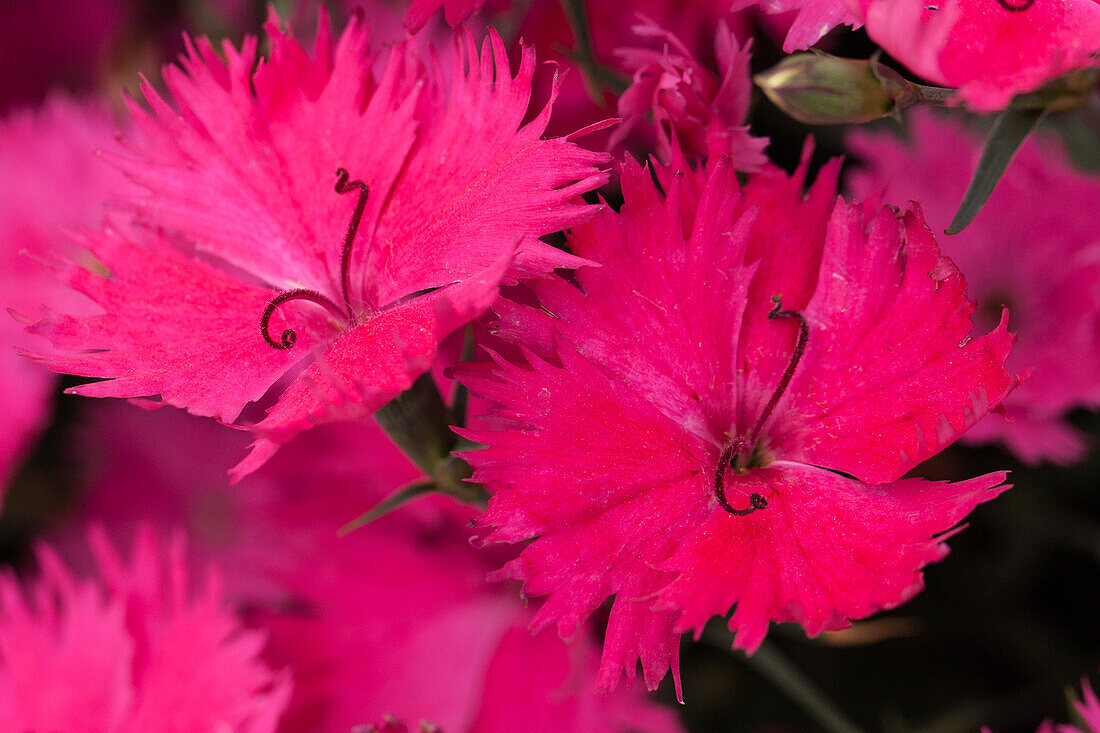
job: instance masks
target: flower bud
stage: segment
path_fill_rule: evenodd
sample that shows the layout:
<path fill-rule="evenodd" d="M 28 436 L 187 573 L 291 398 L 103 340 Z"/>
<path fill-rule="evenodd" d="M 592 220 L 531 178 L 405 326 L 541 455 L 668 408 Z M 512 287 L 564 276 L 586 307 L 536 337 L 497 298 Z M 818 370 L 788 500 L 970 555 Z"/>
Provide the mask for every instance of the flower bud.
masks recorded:
<path fill-rule="evenodd" d="M 790 116 L 804 123 L 821 125 L 868 122 L 895 113 L 897 109 L 911 105 L 915 87 L 896 72 L 877 63 L 877 59 L 865 60 L 841 58 L 817 52 L 796 54 L 788 57 L 772 68 L 755 76 L 754 80 L 772 102 Z"/>

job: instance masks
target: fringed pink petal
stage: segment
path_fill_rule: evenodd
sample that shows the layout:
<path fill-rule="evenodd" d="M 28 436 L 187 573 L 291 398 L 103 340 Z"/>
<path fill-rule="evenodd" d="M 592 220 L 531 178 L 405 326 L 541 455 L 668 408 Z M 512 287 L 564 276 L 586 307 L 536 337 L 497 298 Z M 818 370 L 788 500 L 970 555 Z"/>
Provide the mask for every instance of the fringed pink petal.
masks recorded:
<path fill-rule="evenodd" d="M 1024 462 L 1072 462 L 1081 458 L 1085 447 L 1081 434 L 1065 420 L 1065 413 L 1076 407 L 1094 408 L 1100 404 L 1100 338 L 1100 247 L 1094 238 L 1097 222 L 1093 212 L 1100 211 L 1100 186 L 1094 177 L 1072 168 L 1059 148 L 1036 140 L 1023 145 L 976 220 L 964 231 L 943 240 L 942 249 L 965 272 L 970 294 L 979 306 L 974 317 L 979 332 L 991 329 L 1007 305 L 1018 339 L 1006 363 L 1011 370 L 1029 374 L 1005 401 L 1005 414 L 986 417 L 962 439 L 969 443 L 1000 442 Z M 980 156 L 982 142 L 960 126 L 926 113 L 908 116 L 909 142 L 881 135 L 854 135 L 851 144 L 867 165 L 849 179 L 850 188 L 859 197 L 878 192 L 895 201 L 918 200 L 933 232 L 948 226 Z"/>
<path fill-rule="evenodd" d="M 410 33 L 418 33 L 431 18 L 437 9 L 443 7 L 446 20 L 451 26 L 456 27 L 480 9 L 484 3 L 484 0 L 412 0 L 404 20 L 405 26 Z"/>
<path fill-rule="evenodd" d="M 966 280 L 952 262 L 941 254 L 917 207 L 898 213 L 885 207 L 865 225 L 861 206 L 839 203 L 831 223 L 816 293 L 803 314 L 810 327 L 805 355 L 781 409 L 798 418 L 773 429 L 768 449 L 784 457 L 849 473 L 871 483 L 891 482 L 959 437 L 1006 397 L 1018 381 L 1003 365 L 1015 338 L 1007 330 L 1007 313 L 994 333 L 970 339 L 974 304 L 966 296 Z"/>
<path fill-rule="evenodd" d="M 163 402 L 227 422 L 234 421 L 248 402 L 258 400 L 285 371 L 340 332 L 325 309 L 302 303 L 286 304 L 272 319 L 272 332 L 278 334 L 288 326 L 298 333 L 298 346 L 287 351 L 270 348 L 263 338 L 259 316 L 275 292 L 244 283 L 216 267 L 178 252 L 161 240 L 157 251 L 133 243 L 117 231 L 89 234 L 83 243 L 110 264 L 110 274 L 90 271 L 72 262 L 58 273 L 71 288 L 88 296 L 104 311 L 101 315 L 79 317 L 51 312 L 27 329 L 51 340 L 54 351 L 27 354 L 53 371 L 104 379 L 70 389 L 71 393 L 103 397 L 158 396 Z"/>
<path fill-rule="evenodd" d="M 870 485 L 811 466 L 780 461 L 732 480 L 726 492 L 733 505 L 748 504 L 749 493 L 758 492 L 768 500 L 767 509 L 736 517 L 718 507 L 684 539 L 662 569 L 678 573 L 676 579 L 660 591 L 655 610 L 678 613 L 675 629 L 700 634 L 710 617 L 724 615 L 734 606 L 729 628 L 736 632 L 735 645 L 751 653 L 760 645 L 771 621 L 799 622 L 810 636 L 848 626 L 848 622 L 903 603 L 923 588 L 922 567 L 947 555 L 945 540 L 960 521 L 978 505 L 1005 491 L 1003 472 L 952 484 L 909 479 L 890 484 Z"/>
<path fill-rule="evenodd" d="M 11 577 L 0 578 L 0 722 L 6 730 L 213 730 L 223 725 L 244 733 L 274 733 L 287 706 L 291 689 L 289 676 L 273 674 L 259 658 L 265 638 L 257 632 L 242 631 L 236 618 L 225 611 L 217 587 L 209 582 L 206 591 L 192 599 L 183 562 L 183 542 L 177 535 L 165 552 L 151 530 L 139 532 L 130 561 L 119 556 L 101 528 L 90 531 L 90 542 L 104 583 L 76 580 L 50 546 L 39 547 L 40 577 L 22 594 Z"/>

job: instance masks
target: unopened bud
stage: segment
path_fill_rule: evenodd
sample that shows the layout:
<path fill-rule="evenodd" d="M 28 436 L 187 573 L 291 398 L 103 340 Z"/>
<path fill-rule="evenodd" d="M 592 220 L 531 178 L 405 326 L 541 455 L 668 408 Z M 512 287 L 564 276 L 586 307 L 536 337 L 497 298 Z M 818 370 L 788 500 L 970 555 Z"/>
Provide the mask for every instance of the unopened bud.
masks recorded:
<path fill-rule="evenodd" d="M 869 122 L 895 113 L 898 109 L 924 102 L 915 98 L 920 94 L 918 85 L 910 84 L 896 72 L 878 63 L 877 59 L 865 60 L 841 58 L 817 52 L 794 54 L 770 69 L 755 76 L 754 80 L 772 102 L 790 116 L 804 123 L 820 125 Z"/>

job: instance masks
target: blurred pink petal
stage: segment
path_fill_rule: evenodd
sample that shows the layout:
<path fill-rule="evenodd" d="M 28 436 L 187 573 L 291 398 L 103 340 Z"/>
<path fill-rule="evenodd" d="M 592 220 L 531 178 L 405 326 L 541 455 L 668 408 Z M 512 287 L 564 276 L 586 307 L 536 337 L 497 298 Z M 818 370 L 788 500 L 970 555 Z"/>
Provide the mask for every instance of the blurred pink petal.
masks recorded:
<path fill-rule="evenodd" d="M 968 339 L 972 309 L 962 275 L 939 251 L 917 208 L 879 210 L 835 200 L 836 162 L 828 165 L 803 199 L 804 165 L 794 177 L 766 168 L 741 189 L 726 162 L 713 162 L 705 172 L 654 167 L 665 196 L 642 167 L 628 161 L 621 171 L 625 202 L 619 214 L 609 209 L 572 231 L 572 249 L 602 266 L 578 270 L 575 284 L 560 279 L 536 282 L 540 308 L 501 302 L 498 333 L 528 349 L 519 364 L 497 356 L 492 370 L 472 369 L 459 376 L 476 394 L 495 403 L 484 423 L 462 434 L 487 447 L 464 454 L 492 494 L 488 510 L 479 520 L 490 542 L 531 542 L 496 577 L 523 580 L 526 594 L 548 596 L 535 618 L 535 629 L 553 623 L 566 638 L 613 593 L 599 688 L 614 688 L 623 671 L 632 678 L 639 659 L 650 689 L 676 667 L 677 636 L 729 612 L 737 646 L 754 652 L 772 621 L 798 621 L 812 635 L 903 603 L 923 587 L 922 567 L 946 555 L 945 540 L 968 512 L 1003 491 L 1004 472 L 952 484 L 899 478 L 950 443 L 1002 400 L 1017 382 L 1002 366 L 1012 341 L 1003 323 L 989 335 Z"/>
<path fill-rule="evenodd" d="M 257 659 L 265 641 L 262 633 L 241 630 L 236 618 L 224 609 L 216 578 L 211 575 L 198 595 L 190 593 L 182 537 L 177 534 L 164 550 L 152 531 L 139 532 L 130 560 L 121 559 L 100 527 L 88 533 L 101 580 L 76 579 L 50 545 L 38 547 L 39 576 L 23 589 L 10 573 L 0 577 L 0 727 L 5 730 L 124 731 L 216 730 L 222 727 L 243 733 L 274 733 L 288 704 L 292 685 L 287 674 L 275 674 Z"/>
<path fill-rule="evenodd" d="M 1027 464 L 1047 460 L 1065 464 L 1083 458 L 1086 438 L 1063 418 L 1076 407 L 1100 407 L 1100 287 L 1100 245 L 1096 238 L 1096 212 L 1100 211 L 1100 185 L 1094 177 L 1073 169 L 1057 146 L 1031 141 L 1023 146 L 976 220 L 959 235 L 942 238 L 942 248 L 967 274 L 971 295 L 979 302 L 978 322 L 987 326 L 998 320 L 1002 305 L 1008 305 L 1018 340 L 1007 363 L 1011 370 L 1029 374 L 1004 404 L 1007 420 L 999 415 L 986 417 L 963 440 L 972 443 L 1001 442 Z M 941 231 L 949 224 L 981 154 L 981 141 L 955 122 L 930 114 L 910 114 L 908 142 L 891 136 L 854 133 L 850 139 L 853 150 L 866 164 L 852 173 L 849 186 L 857 197 L 881 195 L 892 201 L 918 200 L 934 230 Z"/>
<path fill-rule="evenodd" d="M 44 305 L 79 309 L 81 302 L 57 283 L 44 264 L 72 251 L 62 230 L 99 225 L 108 190 L 122 181 L 122 175 L 98 159 L 95 152 L 113 147 L 113 126 L 106 112 L 97 106 L 54 95 L 41 109 L 16 112 L 0 123 L 0 257 L 0 308 L 10 312 L 0 312 L 0 400 L 5 407 L 0 425 L 0 491 L 49 417 L 53 389 L 57 381 L 48 371 L 15 354 L 12 347 L 35 348 L 46 343 L 23 332 L 26 320 L 41 316 Z"/>

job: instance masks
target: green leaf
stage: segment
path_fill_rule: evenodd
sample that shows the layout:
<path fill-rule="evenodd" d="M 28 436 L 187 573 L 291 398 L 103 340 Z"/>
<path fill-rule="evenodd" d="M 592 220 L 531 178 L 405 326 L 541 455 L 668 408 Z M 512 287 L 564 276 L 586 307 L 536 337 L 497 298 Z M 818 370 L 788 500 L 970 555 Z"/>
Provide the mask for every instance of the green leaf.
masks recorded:
<path fill-rule="evenodd" d="M 971 223 L 986 202 L 1017 151 L 1028 135 L 1045 115 L 1046 110 L 1020 110 L 1006 109 L 992 128 L 976 170 L 955 216 L 946 231 L 947 235 L 958 234 Z"/>
<path fill-rule="evenodd" d="M 342 537 L 385 515 L 409 501 L 421 495 L 435 491 L 436 487 L 433 482 L 418 482 L 405 486 L 389 496 L 372 509 L 342 527 L 338 532 L 338 536 Z"/>

